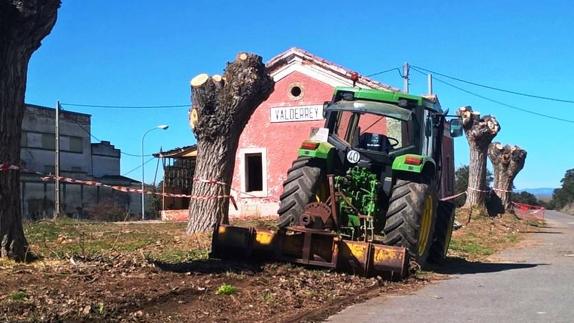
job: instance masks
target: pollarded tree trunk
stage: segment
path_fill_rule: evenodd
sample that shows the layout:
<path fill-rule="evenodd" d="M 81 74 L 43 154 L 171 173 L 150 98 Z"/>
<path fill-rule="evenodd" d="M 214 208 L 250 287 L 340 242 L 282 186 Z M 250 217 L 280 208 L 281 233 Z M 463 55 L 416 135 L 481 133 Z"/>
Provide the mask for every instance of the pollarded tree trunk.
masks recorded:
<path fill-rule="evenodd" d="M 500 142 L 490 143 L 488 150 L 488 155 L 494 167 L 494 191 L 501 200 L 505 210 L 509 210 L 511 206 L 511 192 L 513 188 L 513 182 L 516 176 L 524 166 L 525 160 L 527 155 L 526 151 L 517 146 L 503 145 Z"/>
<path fill-rule="evenodd" d="M 475 207 L 484 208 L 486 195 L 488 189 L 486 183 L 486 162 L 488 146 L 496 135 L 500 130 L 500 126 L 495 117 L 489 115 L 481 117 L 479 112 L 474 112 L 470 106 L 466 106 L 459 109 L 457 114 L 462 121 L 463 126 L 469 146 L 470 153 L 468 186 L 466 203 L 464 207 Z"/>
<path fill-rule="evenodd" d="M 20 142 L 28 64 L 32 54 L 41 44 L 41 40 L 50 32 L 56 20 L 57 10 L 60 4 L 60 0 L 0 0 L 0 163 L 20 166 Z M 0 256 L 21 260 L 25 258 L 28 246 L 22 229 L 20 202 L 20 170 L 13 169 L 0 172 Z"/>
<path fill-rule="evenodd" d="M 227 222 L 231 181 L 234 169 L 236 152 L 240 136 L 248 120 L 259 104 L 268 98 L 274 88 L 274 81 L 269 75 L 260 56 L 252 54 L 240 53 L 233 62 L 228 63 L 223 76 L 215 75 L 210 77 L 206 74 L 201 74 L 192 79 L 191 83 L 192 91 L 192 109 L 190 115 L 190 123 L 197 139 L 197 158 L 194 176 L 195 180 L 192 189 L 187 230 L 188 234 L 213 230 L 222 221 Z"/>

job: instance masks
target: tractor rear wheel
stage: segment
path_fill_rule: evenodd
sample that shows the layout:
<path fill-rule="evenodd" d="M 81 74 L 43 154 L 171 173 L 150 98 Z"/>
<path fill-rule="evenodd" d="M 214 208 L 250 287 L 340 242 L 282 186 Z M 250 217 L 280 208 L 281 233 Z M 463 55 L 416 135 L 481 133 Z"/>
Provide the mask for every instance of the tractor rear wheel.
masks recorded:
<path fill-rule="evenodd" d="M 388 245 L 402 246 L 408 249 L 409 255 L 417 261 L 421 266 L 425 264 L 428 257 L 433 235 L 436 209 L 437 199 L 436 195 L 430 185 L 398 179 L 393 189 L 389 202 L 389 207 L 387 212 L 385 225 L 383 231 L 383 242 Z"/>
<path fill-rule="evenodd" d="M 453 203 L 445 202 L 439 202 L 437 209 L 437 219 L 435 227 L 434 239 L 430 250 L 429 261 L 438 264 L 443 263 L 446 259 L 447 253 L 453 230 L 455 215 L 455 206 Z"/>
<path fill-rule="evenodd" d="M 311 202 L 316 201 L 318 195 L 321 188 L 321 182 L 325 182 L 325 175 L 324 168 L 321 164 L 321 162 L 309 157 L 300 157 L 293 162 L 292 166 L 288 171 L 287 178 L 283 183 L 283 192 L 280 197 L 280 206 L 278 212 L 279 216 L 278 227 L 282 228 L 290 226 L 298 222 L 300 216 L 303 212 L 305 206 Z"/>

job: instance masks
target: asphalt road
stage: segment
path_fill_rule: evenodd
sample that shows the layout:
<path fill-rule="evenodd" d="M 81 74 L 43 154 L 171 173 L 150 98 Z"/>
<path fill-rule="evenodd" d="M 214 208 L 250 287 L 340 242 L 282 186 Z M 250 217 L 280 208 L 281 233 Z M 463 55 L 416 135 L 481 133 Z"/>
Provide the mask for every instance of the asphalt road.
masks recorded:
<path fill-rule="evenodd" d="M 443 270 L 454 274 L 452 278 L 434 283 L 410 295 L 395 295 L 383 296 L 352 306 L 329 318 L 328 322 L 515 322 L 574 322 L 574 217 L 553 211 L 546 211 L 547 228 L 540 233 L 529 233 L 527 239 L 516 247 L 495 255 L 489 259 L 490 263 L 466 264 Z"/>

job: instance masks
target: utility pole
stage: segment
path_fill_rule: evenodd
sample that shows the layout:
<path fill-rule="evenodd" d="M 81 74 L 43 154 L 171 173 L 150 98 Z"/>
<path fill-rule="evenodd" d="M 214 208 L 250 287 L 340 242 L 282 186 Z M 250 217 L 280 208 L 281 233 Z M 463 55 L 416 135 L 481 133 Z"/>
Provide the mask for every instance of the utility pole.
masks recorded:
<path fill-rule="evenodd" d="M 427 74 L 427 78 L 428 94 L 429 96 L 433 95 L 433 78 L 431 73 Z"/>
<path fill-rule="evenodd" d="M 60 179 L 59 181 L 60 175 L 60 156 L 59 133 L 59 117 L 60 103 L 58 100 L 55 111 L 55 207 L 54 211 L 53 218 L 58 218 L 60 211 Z"/>
<path fill-rule="evenodd" d="M 141 186 L 141 217 L 142 221 L 145 220 L 145 169 L 144 164 L 145 166 L 144 159 L 144 139 L 147 132 L 143 135 L 141 145 L 141 171 L 142 175 Z"/>
<path fill-rule="evenodd" d="M 408 94 L 409 92 L 409 75 L 410 69 L 409 64 L 405 62 L 403 66 L 403 92 Z"/>

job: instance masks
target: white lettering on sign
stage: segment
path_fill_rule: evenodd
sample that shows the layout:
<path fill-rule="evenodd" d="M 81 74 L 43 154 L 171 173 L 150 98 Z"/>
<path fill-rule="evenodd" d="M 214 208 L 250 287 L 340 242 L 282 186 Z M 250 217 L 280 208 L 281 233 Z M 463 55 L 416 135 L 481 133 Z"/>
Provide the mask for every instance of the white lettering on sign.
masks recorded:
<path fill-rule="evenodd" d="M 275 107 L 271 108 L 271 122 L 291 122 L 302 121 L 323 120 L 323 105 L 311 105 L 309 106 L 301 106 L 279 107 Z"/>

